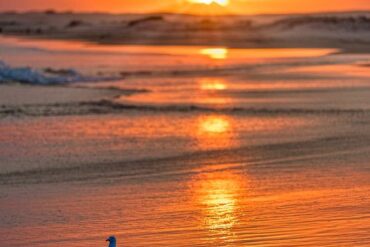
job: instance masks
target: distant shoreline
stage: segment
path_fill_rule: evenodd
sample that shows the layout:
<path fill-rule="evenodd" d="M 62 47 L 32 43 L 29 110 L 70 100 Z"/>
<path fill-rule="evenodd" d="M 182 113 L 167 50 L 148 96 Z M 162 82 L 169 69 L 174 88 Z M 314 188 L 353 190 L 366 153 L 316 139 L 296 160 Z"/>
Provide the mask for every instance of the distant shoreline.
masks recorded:
<path fill-rule="evenodd" d="M 44 12 L 40 13 L 26 13 L 22 14 L 14 13 L 0 14 L 0 35 L 42 39 L 75 40 L 104 44 L 164 45 L 219 46 L 233 48 L 335 48 L 354 53 L 370 52 L 370 12 L 353 12 L 306 15 L 269 15 L 247 16 L 219 16 L 215 17 L 167 14 L 159 15 L 139 15 L 131 14 L 125 15 L 107 14 L 70 13 L 66 14 Z"/>
<path fill-rule="evenodd" d="M 85 11 L 63 10 L 58 10 L 46 8 L 42 10 L 30 10 L 26 11 L 18 10 L 4 10 L 0 11 L 0 15 L 9 14 L 18 14 L 22 15 L 27 14 L 45 14 L 72 15 L 108 15 L 123 16 L 154 15 L 176 15 L 183 16 L 206 17 L 250 17 L 273 16 L 295 16 L 299 15 L 303 16 L 314 15 L 329 15 L 336 14 L 334 15 L 343 14 L 365 14 L 370 13 L 370 9 L 362 10 L 356 9 L 345 11 L 325 11 L 309 12 L 275 13 L 268 13 L 242 14 L 224 14 L 206 15 L 187 13 L 179 13 L 168 11 L 137 12 L 119 12 L 97 11 Z"/>

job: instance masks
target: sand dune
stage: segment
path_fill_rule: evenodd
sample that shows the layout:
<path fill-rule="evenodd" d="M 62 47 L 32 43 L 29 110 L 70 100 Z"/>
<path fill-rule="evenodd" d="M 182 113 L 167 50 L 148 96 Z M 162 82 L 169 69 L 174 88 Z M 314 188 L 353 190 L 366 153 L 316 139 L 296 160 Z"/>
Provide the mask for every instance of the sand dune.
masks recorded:
<path fill-rule="evenodd" d="M 370 25 L 370 13 L 366 12 L 317 14 L 313 15 L 234 16 L 217 16 L 213 17 L 167 14 L 143 15 L 120 15 L 64 13 L 44 12 L 46 13 L 4 13 L 0 15 L 0 33 L 7 35 L 14 35 L 29 36 L 41 38 L 74 39 L 104 43 L 162 44 L 195 45 L 222 45 L 232 47 L 330 47 L 352 49 L 356 43 L 356 50 L 369 50 L 370 33 L 368 32 Z"/>

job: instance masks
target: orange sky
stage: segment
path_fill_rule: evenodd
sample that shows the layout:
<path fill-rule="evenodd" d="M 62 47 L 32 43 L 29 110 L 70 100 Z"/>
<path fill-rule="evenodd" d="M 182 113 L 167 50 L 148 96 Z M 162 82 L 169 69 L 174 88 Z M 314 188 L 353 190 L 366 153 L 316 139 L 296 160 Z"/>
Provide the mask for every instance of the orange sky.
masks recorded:
<path fill-rule="evenodd" d="M 4 0 L 0 0 L 0 10 L 17 10 L 21 11 L 30 10 L 38 10 L 51 9 L 62 10 L 112 12 L 156 12 L 163 11 L 186 12 L 185 9 L 189 9 L 183 2 L 184 0 L 77 0 Z M 364 10 L 370 10 L 370 0 L 230 0 L 230 5 L 225 9 L 225 13 L 248 14 L 273 13 L 312 12 L 333 11 Z"/>

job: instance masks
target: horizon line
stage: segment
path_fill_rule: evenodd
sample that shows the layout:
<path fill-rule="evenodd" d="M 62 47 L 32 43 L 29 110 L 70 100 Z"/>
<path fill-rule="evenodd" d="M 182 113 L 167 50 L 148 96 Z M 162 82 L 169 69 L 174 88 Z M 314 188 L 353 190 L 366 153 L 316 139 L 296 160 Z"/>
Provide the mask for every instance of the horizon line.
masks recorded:
<path fill-rule="evenodd" d="M 196 16 L 203 16 L 207 17 L 211 16 L 220 17 L 225 16 L 223 17 L 232 16 L 265 16 L 288 15 L 300 15 L 323 14 L 339 14 L 362 13 L 370 13 L 370 9 L 364 10 L 359 10 L 357 9 L 341 11 L 341 10 L 336 11 L 336 10 L 330 11 L 332 10 L 324 11 L 294 12 L 268 13 L 270 12 L 259 13 L 251 14 L 253 13 L 245 14 L 232 13 L 224 14 L 216 14 L 212 15 L 206 14 L 205 15 L 193 13 L 179 13 L 170 11 L 136 12 L 121 12 L 99 11 L 85 11 L 63 10 L 56 10 L 52 8 L 47 8 L 42 10 L 4 10 L 0 11 L 0 14 L 32 14 L 30 13 L 41 14 L 43 13 L 48 14 L 95 14 L 118 15 L 173 15 Z"/>

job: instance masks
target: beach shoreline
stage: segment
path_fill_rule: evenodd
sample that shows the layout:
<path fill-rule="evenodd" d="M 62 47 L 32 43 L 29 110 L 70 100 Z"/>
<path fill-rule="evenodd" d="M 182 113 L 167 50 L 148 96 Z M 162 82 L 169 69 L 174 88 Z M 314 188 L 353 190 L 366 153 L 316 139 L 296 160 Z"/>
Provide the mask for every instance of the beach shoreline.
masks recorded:
<path fill-rule="evenodd" d="M 293 15 L 233 16 L 228 17 L 218 16 L 196 16 L 167 14 L 159 15 L 153 14 L 129 15 L 91 14 L 70 13 L 68 14 L 58 13 L 29 12 L 31 13 L 0 13 L 0 29 L 2 35 L 38 39 L 46 39 L 80 41 L 106 45 L 151 45 L 166 46 L 170 45 L 193 46 L 206 46 L 236 48 L 335 48 L 351 53 L 370 53 L 369 45 L 370 35 L 367 31 L 370 24 L 370 12 L 358 12 Z"/>
<path fill-rule="evenodd" d="M 0 27 L 8 26 L 0 38 L 0 246 L 54 247 L 59 246 L 79 247 L 104 245 L 107 236 L 113 235 L 125 246 L 187 246 L 198 247 L 221 246 L 369 246 L 370 172 L 369 168 L 370 130 L 370 81 L 368 45 L 364 30 L 367 26 L 367 18 L 346 16 L 316 17 L 312 19 L 286 19 L 273 25 L 274 35 L 283 34 L 279 46 L 313 46 L 328 42 L 331 49 L 227 49 L 238 45 L 234 38 L 224 40 L 208 21 L 195 35 L 182 39 L 184 33 L 171 32 L 174 20 L 144 17 L 103 15 L 85 15 L 82 23 L 78 21 L 81 16 L 75 14 L 29 13 L 0 15 Z M 318 25 L 320 33 L 333 27 L 333 23 L 344 34 L 332 38 L 337 29 L 328 32 L 330 39 L 309 40 L 313 28 Z M 301 44 L 295 38 L 289 43 L 282 42 L 298 31 L 280 30 L 293 22 L 301 32 L 308 31 Z M 133 31 L 132 40 L 122 40 L 130 20 Z M 100 40 L 96 38 L 105 31 L 118 36 Z M 189 19 L 191 30 L 200 20 Z M 202 37 L 214 33 L 200 46 Z M 262 47 L 257 39 L 250 44 Z M 153 37 L 161 32 L 170 35 Z M 238 38 L 243 41 L 249 32 Z M 154 32 L 142 37 L 148 30 Z M 176 23 L 185 24 L 181 18 Z"/>

